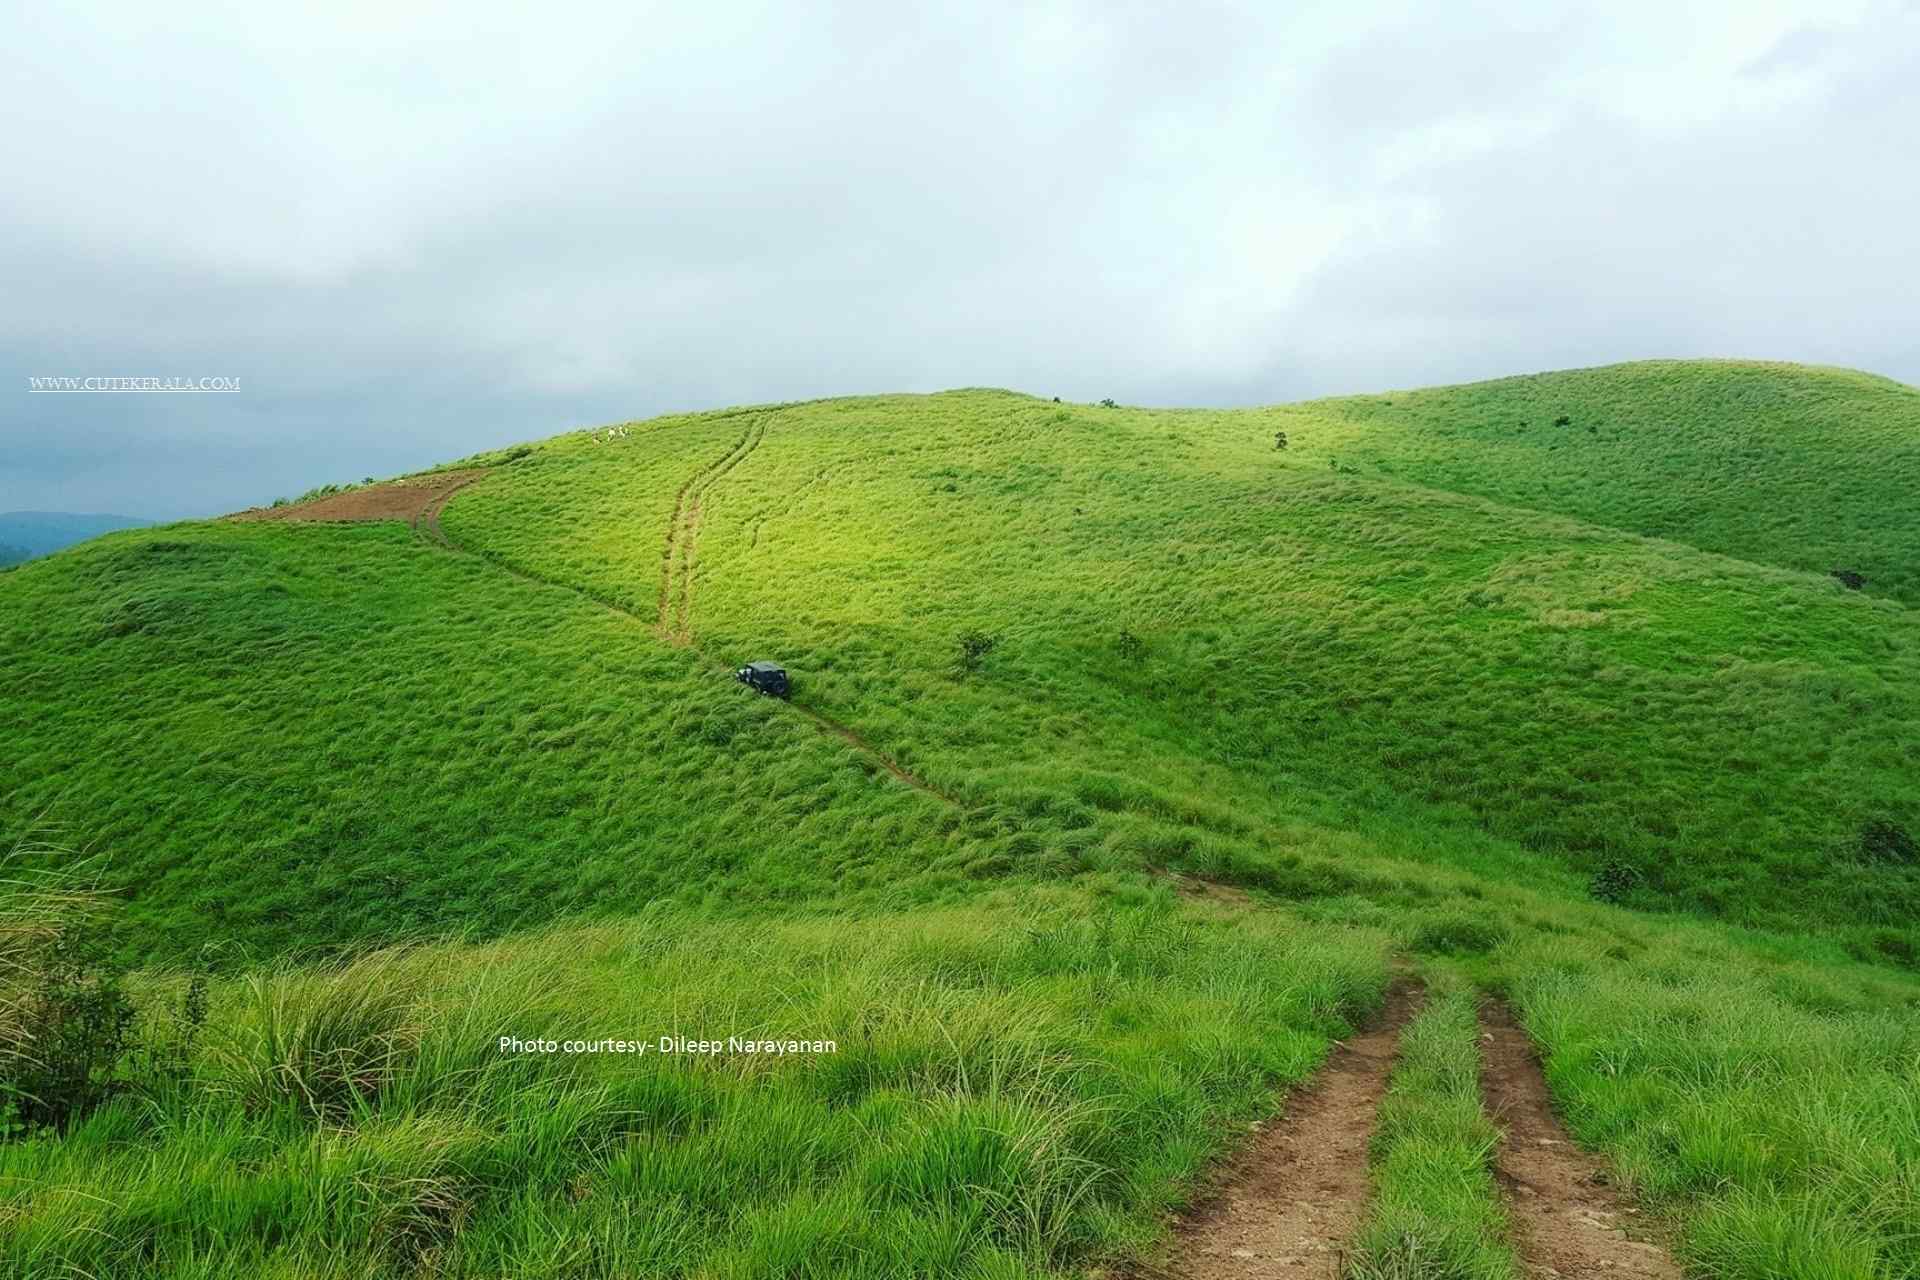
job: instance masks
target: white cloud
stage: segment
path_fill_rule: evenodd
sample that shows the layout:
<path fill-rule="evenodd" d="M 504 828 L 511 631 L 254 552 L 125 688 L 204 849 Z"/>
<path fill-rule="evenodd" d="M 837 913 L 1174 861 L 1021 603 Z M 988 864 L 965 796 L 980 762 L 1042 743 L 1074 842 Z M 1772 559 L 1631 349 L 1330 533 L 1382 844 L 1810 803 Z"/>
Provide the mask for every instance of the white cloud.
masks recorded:
<path fill-rule="evenodd" d="M 1920 284 L 1908 132 L 1920 112 L 1920 7 L 1876 3 L 1419 6 L 879 5 L 445 5 L 386 1 L 320 8 L 111 5 L 0 18 L 0 161 L 16 179 L 0 187 L 0 376 L 95 371 L 240 373 L 253 391 L 221 407 L 31 400 L 2 384 L 0 505 L 204 511 L 589 421 L 701 404 L 983 383 L 1164 403 L 1272 399 L 1656 354 L 1746 354 L 1839 361 L 1920 379 L 1906 300 Z M 180 460 L 164 509 L 149 477 Z"/>

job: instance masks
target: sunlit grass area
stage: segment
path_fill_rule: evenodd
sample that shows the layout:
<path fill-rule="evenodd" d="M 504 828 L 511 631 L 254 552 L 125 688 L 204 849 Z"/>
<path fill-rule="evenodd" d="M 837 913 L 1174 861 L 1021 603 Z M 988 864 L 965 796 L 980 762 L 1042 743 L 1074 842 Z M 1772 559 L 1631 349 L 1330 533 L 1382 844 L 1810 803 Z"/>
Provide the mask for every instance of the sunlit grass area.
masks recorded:
<path fill-rule="evenodd" d="M 1378 1117 L 1372 1206 L 1354 1259 L 1380 1276 L 1510 1276 L 1513 1260 L 1478 1097 L 1474 999 L 1505 994 L 1541 1050 L 1555 1100 L 1702 1277 L 1890 1277 L 1919 1271 L 1920 627 L 1912 608 L 1914 392 L 1842 370 L 1671 362 L 1232 413 L 1073 405 L 986 390 L 764 406 L 577 433 L 453 464 L 486 471 L 428 525 L 205 522 L 118 534 L 0 573 L 0 839 L 19 840 L 0 903 L 0 1271 L 46 1276 L 1064 1276 L 1150 1254 L 1216 1157 L 1376 1007 L 1391 968 L 1414 966 L 1433 984 Z M 658 1036 L 833 1039 L 825 1054 L 502 1053 L 499 1038 L 657 1041 Z M 728 675 L 750 658 L 786 664 L 793 703 L 755 696 Z"/>

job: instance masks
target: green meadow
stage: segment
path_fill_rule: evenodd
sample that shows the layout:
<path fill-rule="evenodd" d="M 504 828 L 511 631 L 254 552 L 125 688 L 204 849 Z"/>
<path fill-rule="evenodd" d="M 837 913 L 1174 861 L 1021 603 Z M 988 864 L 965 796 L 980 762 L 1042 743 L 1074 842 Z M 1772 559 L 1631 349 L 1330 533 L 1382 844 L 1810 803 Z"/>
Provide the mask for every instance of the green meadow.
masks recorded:
<path fill-rule="evenodd" d="M 1353 1277 L 1517 1276 L 1478 1092 L 1476 1001 L 1506 999 L 1537 1046 L 1558 1109 L 1697 1276 L 1890 1279 L 1920 1272 L 1920 392 L 1852 371 L 1728 362 L 1660 362 L 1249 410 L 1145 410 L 980 390 L 753 407 L 583 431 L 447 465 L 488 468 L 431 522 L 191 522 L 113 534 L 0 574 L 0 998 L 0 1273 L 51 1277 L 1074 1276 L 1153 1257 L 1220 1157 L 1378 1009 L 1396 971 L 1427 980 L 1376 1126 Z M 508 1053 L 499 1041 L 712 1035 L 834 1040 L 833 1053 Z M 742 689 L 729 669 L 764 657 L 791 671 L 791 705 Z"/>

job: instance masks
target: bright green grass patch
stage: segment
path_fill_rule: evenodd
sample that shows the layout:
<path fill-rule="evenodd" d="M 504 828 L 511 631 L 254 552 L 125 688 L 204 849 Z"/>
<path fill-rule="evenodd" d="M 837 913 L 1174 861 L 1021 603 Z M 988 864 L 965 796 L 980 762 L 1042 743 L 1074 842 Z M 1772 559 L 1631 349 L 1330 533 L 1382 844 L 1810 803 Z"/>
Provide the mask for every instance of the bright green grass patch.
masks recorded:
<path fill-rule="evenodd" d="M 1178 906 L 1167 893 L 1045 893 L 905 916 L 743 926 L 658 910 L 628 922 L 532 934 L 497 944 L 372 954 L 329 969 L 276 968 L 220 982 L 186 1078 L 99 1110 L 65 1138 L 0 1144 L 0 1269 L 20 1276 L 771 1276 L 1044 1275 L 1079 1260 L 1139 1250 L 1225 1135 L 1271 1107 L 1276 1088 L 1300 1080 L 1380 997 L 1385 936 L 1302 924 L 1283 915 Z M 502 1054 L 498 1036 L 652 1040 L 662 1035 L 833 1039 L 837 1053 L 792 1057 Z"/>
<path fill-rule="evenodd" d="M 1920 987 L 1875 976 L 1869 969 L 1804 963 L 1780 952 L 1736 947 L 1703 931 L 1633 930 L 1610 949 L 1571 936 L 1526 942 L 1500 957 L 1525 1024 L 1546 1055 L 1547 1082 L 1579 1140 L 1604 1149 L 1647 1204 L 1682 1215 L 1681 1253 L 1697 1274 L 1730 1280 L 1793 1277 L 1808 1280 L 1872 1280 L 1920 1272 Z"/>
<path fill-rule="evenodd" d="M 1506 1219 L 1490 1165 L 1500 1135 L 1484 1113 L 1480 1091 L 1481 1049 L 1474 989 L 1438 974 L 1426 1006 L 1403 1032 L 1387 1094 L 1380 1105 L 1370 1152 L 1374 1186 L 1373 1201 L 1346 1274 L 1349 1280 L 1513 1280 L 1520 1272 L 1506 1240 Z"/>

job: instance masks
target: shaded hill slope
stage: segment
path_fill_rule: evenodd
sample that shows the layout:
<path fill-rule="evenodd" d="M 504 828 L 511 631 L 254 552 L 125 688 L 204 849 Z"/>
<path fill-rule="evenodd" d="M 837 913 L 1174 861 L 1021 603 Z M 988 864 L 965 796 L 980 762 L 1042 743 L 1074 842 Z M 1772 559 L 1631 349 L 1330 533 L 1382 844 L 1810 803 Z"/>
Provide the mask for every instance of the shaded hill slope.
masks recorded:
<path fill-rule="evenodd" d="M 1860 574 L 1864 591 L 1920 605 L 1920 474 L 1920 389 L 1851 370 L 1736 361 L 1651 361 L 1454 386 L 1318 401 L 1279 410 L 1275 430 L 1289 430 L 1292 447 L 1324 465 L 1330 460 L 1450 491 L 1477 494 L 1763 563 L 1827 574 L 1836 570 Z"/>

